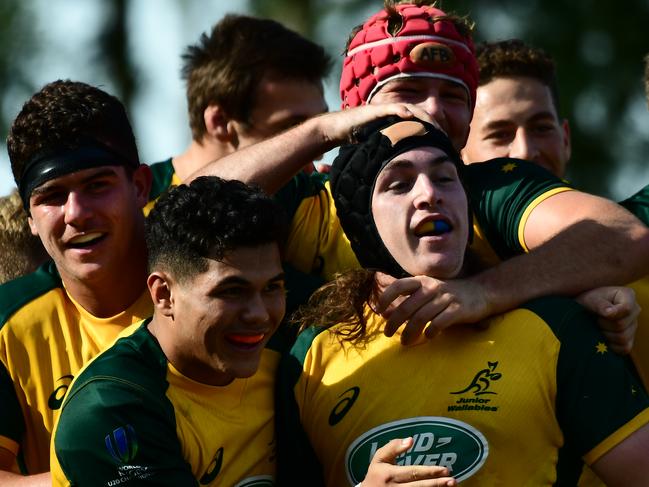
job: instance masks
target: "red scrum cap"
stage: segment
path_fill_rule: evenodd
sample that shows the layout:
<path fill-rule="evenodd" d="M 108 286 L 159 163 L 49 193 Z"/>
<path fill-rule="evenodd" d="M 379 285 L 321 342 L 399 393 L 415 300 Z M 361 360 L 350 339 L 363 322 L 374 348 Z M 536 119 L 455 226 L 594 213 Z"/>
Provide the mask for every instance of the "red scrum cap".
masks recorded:
<path fill-rule="evenodd" d="M 435 21 L 435 18 L 446 16 L 446 13 L 432 6 L 418 6 L 411 4 L 400 4 L 395 7 L 401 18 L 402 24 L 395 36 L 388 32 L 389 15 L 386 10 L 382 10 L 370 18 L 350 42 L 344 61 L 340 84 L 340 90 L 343 108 L 353 107 L 369 103 L 378 90 L 386 83 L 397 78 L 412 77 L 428 77 L 445 79 L 461 84 L 468 92 L 471 111 L 473 111 L 478 80 L 478 69 L 472 37 L 462 35 L 451 20 L 443 19 Z"/>

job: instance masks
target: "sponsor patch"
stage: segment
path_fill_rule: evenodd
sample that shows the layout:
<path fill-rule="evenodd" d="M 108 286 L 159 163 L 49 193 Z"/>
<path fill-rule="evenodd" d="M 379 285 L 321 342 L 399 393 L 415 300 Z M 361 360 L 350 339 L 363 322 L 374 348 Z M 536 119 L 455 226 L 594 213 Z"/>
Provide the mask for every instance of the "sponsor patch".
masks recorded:
<path fill-rule="evenodd" d="M 409 56 L 411 61 L 416 64 L 423 67 L 430 68 L 431 70 L 448 67 L 454 65 L 456 62 L 456 58 L 453 50 L 446 45 L 434 42 L 426 42 L 416 45 L 410 52 Z"/>
<path fill-rule="evenodd" d="M 345 460 L 347 477 L 352 486 L 360 483 L 366 475 L 371 460 L 377 449 L 383 446 L 393 439 L 413 437 L 413 447 L 396 458 L 397 465 L 429 465 L 444 466 L 448 468 L 452 476 L 461 481 L 470 477 L 482 467 L 489 453 L 488 443 L 483 434 L 471 425 L 454 419 L 442 417 L 416 417 L 387 423 L 369 430 L 354 441 L 347 450 Z"/>

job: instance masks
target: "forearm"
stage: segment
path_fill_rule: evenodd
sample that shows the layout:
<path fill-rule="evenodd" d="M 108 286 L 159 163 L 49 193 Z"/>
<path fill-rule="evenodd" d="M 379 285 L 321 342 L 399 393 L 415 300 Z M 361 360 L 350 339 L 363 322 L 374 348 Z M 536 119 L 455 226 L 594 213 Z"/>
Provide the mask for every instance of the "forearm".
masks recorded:
<path fill-rule="evenodd" d="M 0 471 L 0 484 L 4 487 L 48 487 L 52 486 L 50 473 L 48 472 L 36 475 L 24 476 L 5 471 Z"/>
<path fill-rule="evenodd" d="M 582 221 L 566 229 L 551 239 L 541 244 L 529 253 L 512 258 L 469 279 L 475 280 L 485 292 L 486 298 L 492 308 L 491 314 L 508 310 L 534 298 L 554 294 L 573 296 L 596 287 L 611 285 L 623 285 L 645 275 L 649 266 L 649 232 L 643 225 L 631 225 L 613 230 L 601 223 L 590 221 Z"/>
<path fill-rule="evenodd" d="M 386 104 L 384 105 L 368 105 L 338 112 L 327 113 L 310 119 L 295 127 L 274 137 L 244 148 L 209 164 L 190 176 L 187 182 L 199 176 L 213 175 L 228 179 L 237 179 L 250 184 L 257 184 L 269 194 L 273 194 L 282 187 L 307 164 L 326 152 L 348 141 L 356 128 L 383 116 L 396 115 L 406 119 L 415 116 L 426 117 L 426 113 L 422 113 L 415 107 L 403 104 Z"/>
<path fill-rule="evenodd" d="M 297 126 L 274 137 L 246 147 L 227 156 L 214 161 L 190 176 L 187 182 L 199 176 L 214 175 L 226 179 L 237 179 L 249 184 L 256 184 L 271 195 L 285 184 L 299 171 L 307 164 L 337 145 L 336 141 L 327 139 L 323 128 L 322 117 L 314 117 Z"/>

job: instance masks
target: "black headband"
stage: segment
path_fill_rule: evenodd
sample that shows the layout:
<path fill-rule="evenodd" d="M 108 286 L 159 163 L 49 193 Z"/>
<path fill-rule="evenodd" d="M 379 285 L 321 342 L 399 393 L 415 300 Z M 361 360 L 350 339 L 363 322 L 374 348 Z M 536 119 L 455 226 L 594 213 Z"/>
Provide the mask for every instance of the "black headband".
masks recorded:
<path fill-rule="evenodd" d="M 67 148 L 53 152 L 40 153 L 33 157 L 25 166 L 18 187 L 24 208 L 29 211 L 29 199 L 34 189 L 52 179 L 85 169 L 107 166 L 123 166 L 135 169 L 139 166 L 139 162 L 129 159 L 103 144 L 95 140 L 89 140 L 74 148 Z"/>
<path fill-rule="evenodd" d="M 363 267 L 383 271 L 397 277 L 404 277 L 409 275 L 395 260 L 385 246 L 376 228 L 372 214 L 372 197 L 375 180 L 382 169 L 397 156 L 415 148 L 425 146 L 438 148 L 444 151 L 456 166 L 461 177 L 463 165 L 459 155 L 446 135 L 431 124 L 418 120 L 402 120 L 394 115 L 371 123 L 361 128 L 357 137 L 359 143 L 342 147 L 331 168 L 331 189 L 342 228 L 349 239 L 354 252 Z"/>

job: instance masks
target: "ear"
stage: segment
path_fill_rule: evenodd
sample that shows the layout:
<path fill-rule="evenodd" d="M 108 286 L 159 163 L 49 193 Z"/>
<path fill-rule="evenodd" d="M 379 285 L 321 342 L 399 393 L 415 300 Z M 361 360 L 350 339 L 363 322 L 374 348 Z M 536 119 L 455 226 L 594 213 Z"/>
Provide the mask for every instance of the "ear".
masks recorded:
<path fill-rule="evenodd" d="M 28 224 L 29 224 L 32 235 L 39 237 L 38 231 L 36 226 L 31 215 L 31 213 L 28 217 Z"/>
<path fill-rule="evenodd" d="M 136 192 L 136 197 L 139 207 L 142 208 L 148 203 L 150 190 L 152 183 L 152 172 L 149 166 L 145 164 L 141 164 L 134 172 L 132 177 Z"/>
<path fill-rule="evenodd" d="M 153 303 L 155 311 L 166 317 L 173 319 L 174 313 L 174 304 L 173 287 L 174 283 L 170 276 L 166 273 L 161 271 L 157 271 L 150 274 L 147 279 L 147 284 Z"/>
<path fill-rule="evenodd" d="M 563 119 L 562 123 L 562 127 L 564 140 L 564 153 L 566 157 L 565 160 L 568 162 L 571 156 L 571 133 L 569 123 L 567 119 Z"/>
<path fill-rule="evenodd" d="M 221 142 L 229 142 L 231 138 L 228 125 L 229 125 L 229 118 L 223 109 L 219 105 L 211 104 L 205 109 L 203 116 L 204 116 L 204 122 L 206 129 L 206 135 Z"/>

